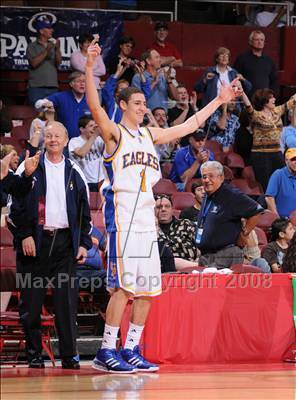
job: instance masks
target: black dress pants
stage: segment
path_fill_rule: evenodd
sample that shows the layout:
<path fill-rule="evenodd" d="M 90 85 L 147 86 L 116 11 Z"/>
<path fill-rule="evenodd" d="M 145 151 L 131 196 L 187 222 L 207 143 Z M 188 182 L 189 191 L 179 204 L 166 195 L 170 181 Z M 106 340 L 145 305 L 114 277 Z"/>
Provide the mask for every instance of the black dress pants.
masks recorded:
<path fill-rule="evenodd" d="M 268 153 L 262 152 L 251 152 L 251 163 L 253 167 L 255 175 L 256 180 L 262 185 L 264 193 L 266 191 L 269 179 L 272 174 L 276 169 L 280 169 L 285 165 L 284 160 L 283 154 L 280 152 L 272 152 Z"/>
<path fill-rule="evenodd" d="M 59 339 L 59 349 L 61 358 L 66 358 L 76 356 L 76 323 L 78 292 L 78 287 L 75 281 L 75 267 L 71 233 L 69 229 L 57 230 L 55 237 L 54 236 L 43 233 L 40 255 L 37 257 L 27 257 L 20 255 L 17 256 L 17 269 L 18 277 L 17 281 L 21 290 L 20 318 L 25 330 L 27 354 L 29 360 L 40 354 L 42 350 L 40 321 L 41 322 L 40 316 L 45 295 L 48 287 L 52 287 L 56 326 Z"/>

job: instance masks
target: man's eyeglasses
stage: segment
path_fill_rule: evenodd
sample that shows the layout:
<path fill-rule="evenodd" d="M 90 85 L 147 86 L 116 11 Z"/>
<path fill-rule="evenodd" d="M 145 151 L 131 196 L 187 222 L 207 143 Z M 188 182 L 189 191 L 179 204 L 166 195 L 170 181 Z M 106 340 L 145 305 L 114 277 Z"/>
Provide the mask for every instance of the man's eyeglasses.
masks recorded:
<path fill-rule="evenodd" d="M 202 180 L 204 180 L 208 178 L 209 179 L 214 179 L 219 177 L 223 175 L 219 174 L 213 174 L 209 173 L 211 174 L 204 174 L 201 176 Z"/>
<path fill-rule="evenodd" d="M 159 195 L 155 195 L 154 197 L 155 201 L 163 199 L 163 198 L 169 200 L 172 204 L 172 199 L 171 195 L 165 194 L 161 194 Z"/>

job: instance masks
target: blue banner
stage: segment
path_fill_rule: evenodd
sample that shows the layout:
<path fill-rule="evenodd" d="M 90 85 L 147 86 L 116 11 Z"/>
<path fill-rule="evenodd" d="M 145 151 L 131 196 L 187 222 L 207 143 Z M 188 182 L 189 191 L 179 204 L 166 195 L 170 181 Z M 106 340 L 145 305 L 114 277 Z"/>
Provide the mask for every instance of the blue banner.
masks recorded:
<path fill-rule="evenodd" d="M 1 7 L 1 14 L 0 18 L 1 28 L 0 36 L 1 48 L 1 69 L 16 70 L 24 70 L 28 69 L 28 61 L 26 57 L 26 50 L 29 42 L 36 40 L 37 32 L 35 26 L 36 19 L 44 16 L 54 24 L 54 30 L 53 37 L 60 40 L 60 45 L 62 57 L 62 62 L 59 68 L 61 70 L 70 70 L 70 56 L 74 51 L 79 50 L 78 41 L 79 35 L 87 33 L 100 35 L 99 43 L 102 47 L 102 55 L 106 65 L 116 53 L 118 41 L 122 34 L 123 26 L 123 21 L 122 14 L 118 13 L 104 12 L 97 10 L 60 9 L 28 8 L 15 8 Z"/>

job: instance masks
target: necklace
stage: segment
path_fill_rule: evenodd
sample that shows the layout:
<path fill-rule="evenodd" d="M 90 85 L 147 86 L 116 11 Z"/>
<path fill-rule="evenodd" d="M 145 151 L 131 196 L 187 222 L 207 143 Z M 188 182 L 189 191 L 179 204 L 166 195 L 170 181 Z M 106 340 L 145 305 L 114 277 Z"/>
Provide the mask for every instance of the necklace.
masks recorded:
<path fill-rule="evenodd" d="M 268 119 L 272 119 L 273 115 L 271 111 L 267 110 L 263 110 L 262 112 L 263 112 L 264 117 Z"/>
<path fill-rule="evenodd" d="M 137 133 L 133 133 L 132 131 L 122 124 L 120 124 L 131 136 L 138 139 L 139 143 L 142 143 L 142 134 L 139 129 L 138 127 L 137 131 L 135 130 L 132 130 Z"/>

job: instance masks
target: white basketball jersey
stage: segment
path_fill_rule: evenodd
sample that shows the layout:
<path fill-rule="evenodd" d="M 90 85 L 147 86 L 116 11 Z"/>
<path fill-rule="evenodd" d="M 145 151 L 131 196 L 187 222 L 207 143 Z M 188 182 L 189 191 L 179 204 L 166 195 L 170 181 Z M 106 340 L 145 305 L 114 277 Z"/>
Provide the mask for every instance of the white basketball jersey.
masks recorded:
<path fill-rule="evenodd" d="M 154 209 L 155 203 L 153 195 L 152 188 L 161 177 L 160 167 L 157 155 L 155 151 L 151 134 L 147 128 L 139 128 L 138 133 L 135 135 L 126 128 L 119 124 L 120 134 L 120 138 L 116 149 L 112 155 L 104 157 L 104 165 L 107 176 L 101 188 L 101 192 L 104 200 L 103 210 L 107 232 L 124 231 L 144 232 L 156 230 L 155 223 Z"/>

